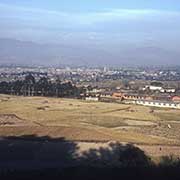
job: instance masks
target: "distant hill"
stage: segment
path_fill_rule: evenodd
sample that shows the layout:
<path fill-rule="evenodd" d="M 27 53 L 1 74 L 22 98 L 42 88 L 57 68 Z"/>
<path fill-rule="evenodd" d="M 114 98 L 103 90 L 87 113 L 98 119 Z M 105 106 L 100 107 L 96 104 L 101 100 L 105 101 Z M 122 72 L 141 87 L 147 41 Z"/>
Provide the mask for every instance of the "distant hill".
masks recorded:
<path fill-rule="evenodd" d="M 107 53 L 107 52 L 89 48 L 72 46 L 68 46 L 56 44 L 41 44 L 33 42 L 28 42 L 16 40 L 8 39 L 0 39 L 0 64 L 14 64 L 33 65 L 31 64 L 38 65 L 92 65 L 100 65 L 103 63 L 107 63 L 104 59 L 108 59 L 112 56 Z"/>
<path fill-rule="evenodd" d="M 84 63 L 80 61 L 80 58 L 77 58 L 77 52 L 76 48 L 67 47 L 58 45 L 56 45 L 40 44 L 32 42 L 26 42 L 17 40 L 5 39 L 0 39 L 0 63 L 3 64 L 11 63 L 12 64 L 41 64 L 46 65 L 65 64 L 71 64 L 76 60 L 77 63 Z"/>
<path fill-rule="evenodd" d="M 86 46 L 88 47 L 73 46 L 54 44 L 40 44 L 33 42 L 29 42 L 10 39 L 4 39 L 0 38 L 0 64 L 12 64 L 35 65 L 88 65 L 93 66 L 100 65 L 104 66 L 105 65 L 113 65 L 111 66 L 120 65 L 180 65 L 180 52 L 175 52 L 168 50 L 156 47 L 130 47 L 126 48 L 122 47 L 116 48 L 116 51 L 112 49 L 106 50 L 102 50 L 101 47 L 92 47 Z"/>

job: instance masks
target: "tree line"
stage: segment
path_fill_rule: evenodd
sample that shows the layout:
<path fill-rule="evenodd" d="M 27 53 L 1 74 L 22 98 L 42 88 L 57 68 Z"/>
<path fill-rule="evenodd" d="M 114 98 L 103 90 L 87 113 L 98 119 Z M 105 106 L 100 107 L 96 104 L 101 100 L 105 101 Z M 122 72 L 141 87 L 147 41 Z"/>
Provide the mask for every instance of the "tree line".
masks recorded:
<path fill-rule="evenodd" d="M 47 77 L 42 77 L 38 80 L 35 80 L 34 76 L 31 74 L 30 74 L 26 76 L 24 80 L 19 80 L 8 82 L 6 81 L 0 82 L 0 93 L 3 94 L 17 95 L 28 96 L 40 96 L 59 97 L 79 97 L 83 90 L 84 89 L 78 88 L 70 82 L 63 82 L 63 84 L 60 80 L 56 80 L 55 82 L 50 81 Z"/>

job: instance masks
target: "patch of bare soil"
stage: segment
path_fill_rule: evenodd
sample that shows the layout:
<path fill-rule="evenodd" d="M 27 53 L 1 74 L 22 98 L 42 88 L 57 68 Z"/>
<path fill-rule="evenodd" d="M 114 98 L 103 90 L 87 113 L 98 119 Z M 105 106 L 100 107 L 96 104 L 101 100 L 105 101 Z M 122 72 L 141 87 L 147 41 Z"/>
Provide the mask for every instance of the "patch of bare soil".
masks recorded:
<path fill-rule="evenodd" d="M 125 123 L 129 125 L 130 126 L 153 126 L 157 124 L 155 123 L 150 121 L 146 121 L 134 120 L 125 120 Z"/>
<path fill-rule="evenodd" d="M 37 107 L 37 111 L 38 110 L 44 111 L 51 107 L 47 106 L 44 106 L 42 107 Z"/>
<path fill-rule="evenodd" d="M 175 146 L 159 145 L 134 145 L 144 151 L 146 154 L 151 156 L 156 157 L 169 156 L 173 154 L 175 156 L 180 157 L 180 146 Z M 84 151 L 86 151 L 90 149 L 97 149 L 104 148 L 108 148 L 109 146 L 113 141 L 112 142 L 102 143 L 97 143 L 89 142 L 91 143 L 83 142 L 79 142 L 78 144 L 80 148 L 80 150 L 79 148 L 80 153 Z M 128 144 L 126 143 L 122 143 L 123 145 Z"/>
<path fill-rule="evenodd" d="M 19 126 L 30 125 L 31 123 L 22 119 L 16 115 L 14 114 L 0 114 L 0 127 L 3 126 Z"/>
<path fill-rule="evenodd" d="M 158 136 L 163 137 L 170 139 L 174 139 L 179 140 L 180 138 L 180 123 L 174 123 L 170 122 L 172 123 L 166 122 L 160 122 L 155 126 L 143 126 L 143 128 L 139 129 L 135 129 L 136 132 L 141 133 L 148 135 Z"/>
<path fill-rule="evenodd" d="M 149 155 L 154 156 L 170 156 L 172 155 L 180 157 L 180 146 L 172 146 L 160 145 L 152 146 L 144 145 L 140 145 L 142 146 L 137 146 L 144 151 Z"/>
<path fill-rule="evenodd" d="M 130 107 L 126 107 L 126 108 L 117 109 L 109 111 L 102 112 L 105 113 L 112 113 L 120 111 L 128 111 L 129 112 L 130 111 Z"/>

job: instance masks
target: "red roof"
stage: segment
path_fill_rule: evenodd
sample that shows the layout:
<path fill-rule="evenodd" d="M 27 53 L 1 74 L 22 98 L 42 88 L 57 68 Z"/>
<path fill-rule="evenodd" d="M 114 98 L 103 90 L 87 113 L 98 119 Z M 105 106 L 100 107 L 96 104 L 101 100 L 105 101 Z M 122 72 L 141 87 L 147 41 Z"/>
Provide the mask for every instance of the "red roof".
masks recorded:
<path fill-rule="evenodd" d="M 175 96 L 171 98 L 173 99 L 171 100 L 176 101 L 180 101 L 180 96 Z"/>

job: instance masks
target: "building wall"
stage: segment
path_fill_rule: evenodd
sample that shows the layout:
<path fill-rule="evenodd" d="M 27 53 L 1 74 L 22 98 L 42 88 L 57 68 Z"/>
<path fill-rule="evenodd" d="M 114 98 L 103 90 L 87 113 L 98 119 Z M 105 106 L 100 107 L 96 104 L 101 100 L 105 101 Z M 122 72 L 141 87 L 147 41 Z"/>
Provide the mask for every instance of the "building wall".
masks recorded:
<path fill-rule="evenodd" d="M 160 91 L 164 89 L 162 87 L 154 86 L 148 86 L 145 88 L 148 88 L 153 91 L 159 90 Z"/>
<path fill-rule="evenodd" d="M 148 101 L 136 101 L 136 104 L 141 105 L 155 107 L 171 108 L 180 109 L 180 104 L 173 103 L 169 102 L 170 103 L 166 102 L 162 102 Z"/>
<path fill-rule="evenodd" d="M 153 97 L 149 96 L 141 96 L 128 94 L 118 93 L 113 93 L 112 97 L 117 99 L 132 100 L 153 100 Z"/>
<path fill-rule="evenodd" d="M 124 94 L 122 93 L 113 93 L 112 96 L 114 98 L 120 98 L 120 99 L 124 97 Z"/>
<path fill-rule="evenodd" d="M 168 93 L 175 93 L 176 91 L 176 89 L 164 89 L 159 92 Z"/>
<path fill-rule="evenodd" d="M 85 97 L 85 100 L 88 101 L 99 101 L 99 97 Z"/>

